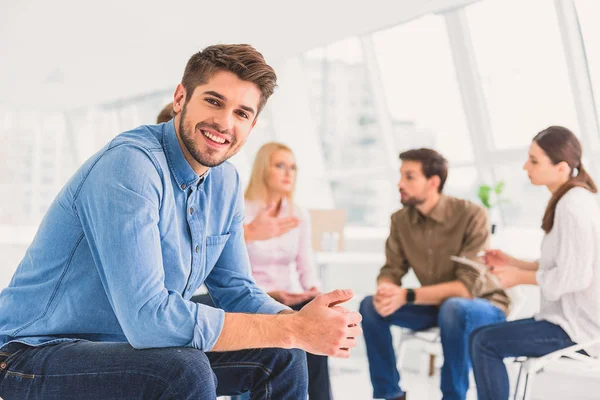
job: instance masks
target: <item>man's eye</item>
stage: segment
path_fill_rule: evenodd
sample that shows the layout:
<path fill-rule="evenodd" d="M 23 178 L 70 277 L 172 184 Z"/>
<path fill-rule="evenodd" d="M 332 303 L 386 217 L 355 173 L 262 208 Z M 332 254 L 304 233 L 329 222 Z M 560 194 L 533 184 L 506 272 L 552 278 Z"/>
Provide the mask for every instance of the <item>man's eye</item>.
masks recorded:
<path fill-rule="evenodd" d="M 247 119 L 249 118 L 247 113 L 241 111 L 237 113 L 239 114 L 237 115 L 239 115 L 243 118 Z"/>
<path fill-rule="evenodd" d="M 211 98 L 207 98 L 206 101 L 211 104 L 214 105 L 219 105 L 219 102 Z"/>

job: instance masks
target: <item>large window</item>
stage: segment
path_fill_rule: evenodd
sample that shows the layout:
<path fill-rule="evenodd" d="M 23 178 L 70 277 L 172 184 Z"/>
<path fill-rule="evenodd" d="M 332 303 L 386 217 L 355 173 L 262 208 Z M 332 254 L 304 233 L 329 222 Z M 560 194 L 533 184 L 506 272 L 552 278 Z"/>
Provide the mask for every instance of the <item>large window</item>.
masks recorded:
<path fill-rule="evenodd" d="M 369 81 L 367 68 L 364 61 L 363 52 L 359 39 L 354 37 L 306 53 L 304 59 L 304 67 L 307 77 L 307 90 L 312 107 L 313 116 L 321 142 L 326 165 L 331 170 L 380 166 L 386 165 L 386 158 L 381 156 L 384 152 L 384 145 L 373 99 L 374 93 Z"/>
<path fill-rule="evenodd" d="M 577 121 L 556 14 L 553 2 L 548 0 L 484 0 L 467 7 L 467 15 L 479 70 L 492 125 L 493 137 L 496 148 L 503 149 L 526 146 L 535 134 L 550 125 L 563 125 L 578 133 Z"/>
<path fill-rule="evenodd" d="M 439 151 L 452 162 L 473 162 L 473 150 L 469 136 L 444 20 L 441 16 L 427 16 L 417 20 L 374 34 L 373 38 L 378 61 L 380 66 L 383 86 L 392 122 L 396 148 L 400 151 L 417 147 L 431 147 Z"/>
<path fill-rule="evenodd" d="M 523 163 L 512 163 L 495 167 L 494 172 L 497 179 L 505 182 L 505 189 L 502 197 L 506 200 L 501 206 L 503 221 L 506 225 L 535 227 L 540 226 L 545 208 L 550 197 L 550 193 L 545 186 L 535 186 L 531 184 L 523 167 L 527 154 L 523 154 Z"/>
<path fill-rule="evenodd" d="M 600 115 L 600 26 L 598 23 L 598 16 L 600 16 L 600 2 L 597 0 L 575 0 L 580 27 L 584 42 L 587 61 L 593 90 L 595 99 L 595 103 L 597 115 Z M 592 143 L 597 143 L 597 140 L 592 140 Z"/>

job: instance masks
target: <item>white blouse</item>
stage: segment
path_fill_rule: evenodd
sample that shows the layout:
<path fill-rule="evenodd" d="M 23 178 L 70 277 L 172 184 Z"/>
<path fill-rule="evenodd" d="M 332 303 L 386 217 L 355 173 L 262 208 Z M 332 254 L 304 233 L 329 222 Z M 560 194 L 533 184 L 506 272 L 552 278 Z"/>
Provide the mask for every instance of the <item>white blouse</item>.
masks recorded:
<path fill-rule="evenodd" d="M 595 195 L 584 188 L 576 187 L 569 190 L 557 203 L 552 230 L 545 235 L 541 247 L 541 255 L 537 277 L 537 281 L 541 290 L 541 303 L 540 312 L 534 316 L 536 320 L 545 320 L 560 326 L 575 343 L 582 343 L 600 337 L 600 209 Z M 600 347 L 595 346 L 585 351 L 596 357 L 600 356 Z"/>

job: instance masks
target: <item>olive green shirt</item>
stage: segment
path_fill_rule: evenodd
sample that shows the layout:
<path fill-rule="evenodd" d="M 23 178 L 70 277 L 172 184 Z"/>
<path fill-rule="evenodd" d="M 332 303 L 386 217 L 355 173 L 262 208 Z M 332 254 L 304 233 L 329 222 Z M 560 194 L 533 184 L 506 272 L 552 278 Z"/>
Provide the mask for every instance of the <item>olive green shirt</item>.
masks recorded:
<path fill-rule="evenodd" d="M 510 307 L 510 299 L 489 271 L 482 273 L 474 268 L 451 260 L 450 256 L 463 256 L 474 260 L 476 253 L 487 248 L 489 236 L 489 228 L 485 210 L 476 204 L 449 196 L 441 195 L 439 202 L 428 216 L 424 216 L 415 207 L 405 207 L 392 215 L 390 234 L 386 242 L 386 264 L 382 267 L 379 277 L 387 277 L 400 286 L 402 277 L 412 268 L 422 286 L 431 285 L 458 280 L 464 284 L 473 297 L 487 299 L 507 314 Z"/>

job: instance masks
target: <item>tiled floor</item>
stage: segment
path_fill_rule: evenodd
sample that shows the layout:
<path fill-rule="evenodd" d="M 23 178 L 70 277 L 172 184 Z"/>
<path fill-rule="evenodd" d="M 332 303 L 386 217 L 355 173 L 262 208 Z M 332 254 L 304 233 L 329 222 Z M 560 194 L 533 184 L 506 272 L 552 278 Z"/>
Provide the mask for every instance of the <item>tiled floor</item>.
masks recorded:
<path fill-rule="evenodd" d="M 546 372 L 536 376 L 533 386 L 531 400 L 591 400 L 600 398 L 600 373 L 596 376 L 590 374 L 586 377 L 565 375 L 557 372 Z M 370 382 L 367 362 L 365 356 L 357 356 L 347 360 L 330 360 L 330 371 L 334 396 L 334 400 L 367 400 L 372 399 L 372 388 Z M 407 392 L 409 400 L 440 400 L 442 396 L 439 387 L 439 369 L 433 377 L 428 377 L 424 371 L 420 373 L 405 369 L 401 371 L 403 389 Z M 467 400 L 476 400 L 477 398 L 473 383 L 467 395 Z M 509 373 L 516 374 L 516 366 L 512 364 L 509 368 Z"/>

